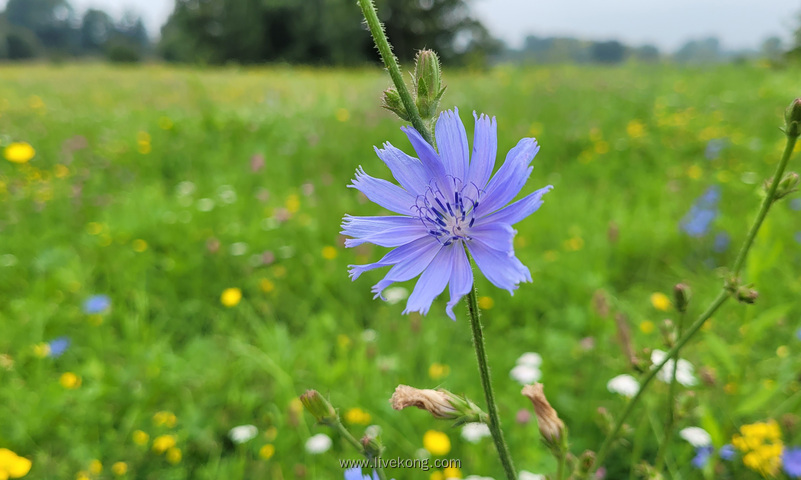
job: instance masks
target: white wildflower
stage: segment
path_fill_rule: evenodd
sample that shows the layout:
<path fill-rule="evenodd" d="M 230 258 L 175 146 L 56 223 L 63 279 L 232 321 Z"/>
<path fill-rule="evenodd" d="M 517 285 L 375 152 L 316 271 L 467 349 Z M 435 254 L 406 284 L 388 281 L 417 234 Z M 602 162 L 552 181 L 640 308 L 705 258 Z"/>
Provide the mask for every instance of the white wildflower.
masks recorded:
<path fill-rule="evenodd" d="M 466 423 L 462 428 L 461 433 L 462 438 L 468 442 L 473 443 L 478 443 L 482 438 L 490 436 L 491 434 L 487 424 L 478 422 Z"/>
<path fill-rule="evenodd" d="M 694 367 L 689 361 L 679 358 L 676 369 L 676 381 L 685 386 L 693 386 L 697 384 L 697 380 L 694 374 Z M 666 383 L 670 383 L 672 378 L 674 365 L 674 360 L 671 358 L 659 372 L 657 376 L 660 380 Z M 667 356 L 666 352 L 656 349 L 651 353 L 652 368 L 662 362 Z"/>
<path fill-rule="evenodd" d="M 241 444 L 246 442 L 254 438 L 258 434 L 258 430 L 256 426 L 252 425 L 243 425 L 232 428 L 228 433 L 228 437 L 236 444 Z"/>
<path fill-rule="evenodd" d="M 332 441 L 330 437 L 325 434 L 321 433 L 315 435 L 311 437 L 306 441 L 305 448 L 308 453 L 313 454 L 320 454 L 324 453 L 330 449 L 332 445 Z"/>
<path fill-rule="evenodd" d="M 712 440 L 710 434 L 705 430 L 699 427 L 689 427 L 682 429 L 679 433 L 679 435 L 693 446 L 697 448 L 711 445 Z"/>
<path fill-rule="evenodd" d="M 626 374 L 622 374 L 610 379 L 607 384 L 607 388 L 610 392 L 619 394 L 631 398 L 639 391 L 640 386 L 637 380 L 633 376 Z"/>

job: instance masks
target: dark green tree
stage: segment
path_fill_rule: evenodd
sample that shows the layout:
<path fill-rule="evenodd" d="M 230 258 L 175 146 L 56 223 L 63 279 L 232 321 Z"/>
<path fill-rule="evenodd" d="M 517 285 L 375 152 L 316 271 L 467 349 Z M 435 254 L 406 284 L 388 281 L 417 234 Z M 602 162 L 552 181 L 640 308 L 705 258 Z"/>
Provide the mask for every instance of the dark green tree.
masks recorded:
<path fill-rule="evenodd" d="M 74 18 L 74 12 L 67 0 L 9 0 L 6 6 L 5 14 L 8 22 L 12 25 L 29 30 L 34 33 L 43 46 L 48 49 L 68 53 L 74 53 L 78 47 L 78 37 L 72 25 Z"/>
<path fill-rule="evenodd" d="M 593 42 L 591 49 L 591 56 L 593 61 L 601 63 L 620 63 L 625 59 L 626 53 L 626 47 L 618 41 L 605 41 L 603 42 Z"/>
<path fill-rule="evenodd" d="M 176 0 L 174 10 L 162 30 L 162 38 L 159 49 L 167 60 L 205 63 L 282 61 L 304 63 L 351 64 L 378 59 L 368 32 L 363 28 L 358 8 L 352 0 L 187 0 Z M 469 16 L 463 0 L 379 0 L 378 6 L 389 35 L 396 47 L 396 54 L 402 59 L 411 59 L 418 48 L 435 48 L 445 60 L 458 60 L 479 51 L 491 51 L 496 45 L 482 25 Z"/>
<path fill-rule="evenodd" d="M 84 53 L 100 53 L 106 42 L 115 32 L 115 26 L 113 20 L 106 12 L 94 9 L 87 10 L 82 19 L 80 29 L 80 45 Z"/>

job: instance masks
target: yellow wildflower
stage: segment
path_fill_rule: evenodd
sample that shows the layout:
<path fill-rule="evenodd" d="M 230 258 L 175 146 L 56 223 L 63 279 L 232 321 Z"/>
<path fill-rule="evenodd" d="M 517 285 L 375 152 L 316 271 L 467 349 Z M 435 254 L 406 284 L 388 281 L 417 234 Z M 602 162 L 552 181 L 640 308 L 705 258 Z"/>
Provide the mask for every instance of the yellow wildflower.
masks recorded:
<path fill-rule="evenodd" d="M 429 375 L 432 380 L 439 380 L 449 375 L 450 371 L 450 367 L 448 365 L 442 364 L 436 362 L 431 364 L 429 368 Z"/>
<path fill-rule="evenodd" d="M 43 358 L 48 356 L 50 352 L 50 347 L 48 343 L 43 342 L 33 346 L 34 355 L 40 358 Z"/>
<path fill-rule="evenodd" d="M 127 463 L 123 462 L 119 461 L 121 462 L 116 462 L 112 465 L 111 470 L 115 475 L 122 476 L 126 474 L 128 470 L 128 468 Z"/>
<path fill-rule="evenodd" d="M 274 445 L 270 444 L 265 444 L 259 451 L 259 456 L 265 460 L 268 460 L 273 457 L 275 453 L 275 449 Z"/>
<path fill-rule="evenodd" d="M 180 462 L 182 458 L 182 451 L 176 447 L 172 447 L 167 450 L 166 455 L 167 461 L 172 464 L 176 464 Z"/>
<path fill-rule="evenodd" d="M 648 320 L 647 320 L 640 322 L 639 327 L 640 329 L 643 333 L 648 334 L 652 333 L 654 331 L 655 327 L 653 322 Z"/>
<path fill-rule="evenodd" d="M 134 251 L 140 253 L 145 251 L 148 247 L 148 245 L 146 241 L 141 239 L 137 239 L 132 242 L 132 247 Z"/>
<path fill-rule="evenodd" d="M 176 438 L 172 435 L 162 435 L 154 439 L 152 447 L 153 451 L 159 454 L 161 454 L 168 450 L 176 446 Z"/>
<path fill-rule="evenodd" d="M 491 297 L 485 296 L 483 296 L 478 298 L 478 305 L 481 309 L 486 310 L 487 310 L 491 309 L 494 305 L 494 301 Z"/>
<path fill-rule="evenodd" d="M 351 424 L 364 425 L 368 425 L 371 420 L 371 415 L 363 410 L 359 408 L 350 408 L 345 414 L 345 421 Z"/>
<path fill-rule="evenodd" d="M 275 286 L 273 282 L 268 279 L 264 278 L 263 277 L 260 281 L 260 287 L 263 292 L 268 293 L 272 292 L 274 290 Z"/>
<path fill-rule="evenodd" d="M 28 459 L 20 456 L 10 450 L 4 448 L 0 448 L 0 479 L 15 478 L 20 478 L 28 474 L 33 463 Z"/>
<path fill-rule="evenodd" d="M 665 294 L 658 292 L 654 292 L 650 297 L 651 304 L 658 310 L 665 311 L 669 309 L 671 304 L 669 298 Z"/>
<path fill-rule="evenodd" d="M 463 478 L 462 474 L 459 468 L 454 466 L 450 466 L 446 468 L 445 468 L 443 474 L 444 472 L 444 477 L 447 479 L 459 479 Z"/>
<path fill-rule="evenodd" d="M 65 372 L 60 376 L 59 382 L 63 388 L 70 389 L 77 389 L 81 384 L 81 378 L 73 372 Z"/>
<path fill-rule="evenodd" d="M 14 163 L 26 163 L 32 159 L 35 155 L 35 150 L 31 145 L 25 142 L 14 142 L 5 147 L 4 154 L 5 159 Z"/>
<path fill-rule="evenodd" d="M 133 441 L 138 445 L 142 446 L 146 445 L 149 441 L 149 435 L 145 432 L 141 430 L 135 430 L 132 435 Z"/>
<path fill-rule="evenodd" d="M 433 455 L 438 456 L 443 456 L 449 453 L 451 449 L 451 443 L 449 437 L 443 432 L 433 430 L 429 430 L 424 434 L 423 441 L 423 447 Z"/>
<path fill-rule="evenodd" d="M 233 307 L 237 305 L 241 301 L 242 295 L 242 291 L 238 288 L 229 288 L 224 290 L 221 296 L 221 302 L 224 306 L 229 307 Z"/>
<path fill-rule="evenodd" d="M 338 254 L 338 252 L 336 248 L 332 246 L 325 246 L 322 250 L 322 257 L 327 260 L 332 260 L 336 258 Z"/>
<path fill-rule="evenodd" d="M 95 475 L 101 474 L 103 470 L 103 466 L 100 460 L 96 459 L 95 459 L 90 462 L 89 467 L 89 472 Z"/>
<path fill-rule="evenodd" d="M 645 135 L 645 128 L 643 123 L 638 120 L 633 120 L 628 123 L 626 130 L 628 134 L 631 138 L 639 138 Z"/>
<path fill-rule="evenodd" d="M 155 426 L 165 426 L 169 428 L 174 427 L 177 421 L 177 417 L 174 413 L 167 411 L 160 411 L 153 415 L 153 422 Z"/>
<path fill-rule="evenodd" d="M 781 456 L 783 448 L 780 429 L 778 423 L 772 419 L 767 422 L 758 422 L 740 427 L 740 434 L 736 434 L 732 439 L 732 445 L 743 453 L 743 462 L 745 466 L 763 475 L 772 477 L 778 474 L 781 466 Z"/>

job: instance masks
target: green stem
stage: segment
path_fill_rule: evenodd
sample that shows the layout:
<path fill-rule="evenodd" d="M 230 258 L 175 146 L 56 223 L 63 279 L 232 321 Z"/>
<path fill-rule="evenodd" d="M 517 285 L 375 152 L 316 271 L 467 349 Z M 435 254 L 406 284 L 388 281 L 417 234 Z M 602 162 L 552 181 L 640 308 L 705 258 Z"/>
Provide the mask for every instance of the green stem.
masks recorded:
<path fill-rule="evenodd" d="M 344 426 L 341 422 L 337 421 L 334 427 L 341 436 L 349 443 L 362 455 L 369 460 L 373 460 L 368 455 L 364 447 Z M 374 463 L 373 467 L 377 474 L 380 480 L 387 480 L 386 475 L 382 468 L 376 463 Z"/>
<path fill-rule="evenodd" d="M 787 135 L 787 140 L 784 151 L 768 191 L 763 201 L 759 212 L 738 255 L 733 268 L 733 276 L 738 276 L 756 236 L 771 206 L 774 202 L 774 197 L 777 189 L 793 151 L 797 138 L 796 136 Z"/>
<path fill-rule="evenodd" d="M 565 464 L 566 460 L 566 456 L 565 452 L 562 452 L 562 453 L 558 459 L 557 475 L 556 480 L 563 480 L 564 476 Z"/>
<path fill-rule="evenodd" d="M 729 298 L 729 294 L 723 289 L 712 303 L 702 315 L 690 326 L 688 330 L 677 342 L 670 350 L 662 361 L 651 369 L 642 380 L 640 388 L 637 393 L 627 405 L 623 413 L 617 420 L 612 430 L 601 445 L 590 473 L 594 472 L 603 462 L 608 454 L 613 442 L 616 438 L 625 421 L 631 413 L 646 389 L 656 375 L 673 356 L 676 356 L 681 349 L 725 301 Z"/>
<path fill-rule="evenodd" d="M 479 317 L 480 313 L 477 304 L 475 283 L 467 296 L 467 300 L 472 330 L 474 347 L 476 352 L 481 380 L 487 404 L 489 417 L 489 428 L 506 475 L 508 480 L 516 480 L 517 477 L 511 457 L 501 429 L 497 407 L 491 382 L 481 322 Z"/>
<path fill-rule="evenodd" d="M 433 139 L 420 115 L 416 105 L 403 79 L 399 66 L 388 41 L 372 0 L 357 0 L 360 6 L 376 45 L 384 63 L 396 88 L 406 111 L 411 120 L 413 126 L 423 137 L 429 144 L 434 145 Z"/>
<path fill-rule="evenodd" d="M 675 419 L 675 400 L 676 380 L 678 360 L 678 356 L 673 358 L 674 362 L 671 377 L 671 381 L 669 385 L 667 415 L 665 426 L 665 430 L 661 444 L 658 450 L 655 465 L 656 472 L 660 472 L 663 467 L 668 445 L 670 442 L 674 431 Z M 681 337 L 683 333 L 683 327 L 686 316 L 686 312 L 680 312 L 677 336 Z"/>
<path fill-rule="evenodd" d="M 729 298 L 729 294 L 724 287 L 709 307 L 689 328 L 686 334 L 682 335 L 660 364 L 655 366 L 643 379 L 639 390 L 632 400 L 628 403 L 623 413 L 617 420 L 612 430 L 601 445 L 590 473 L 592 473 L 602 465 L 623 424 L 638 402 L 646 388 L 659 370 L 674 356 L 678 357 L 678 353 L 720 306 Z M 734 276 L 738 275 L 760 228 L 773 202 L 780 181 L 794 149 L 798 136 L 787 135 L 786 145 L 780 161 L 759 212 L 736 259 L 733 270 Z"/>

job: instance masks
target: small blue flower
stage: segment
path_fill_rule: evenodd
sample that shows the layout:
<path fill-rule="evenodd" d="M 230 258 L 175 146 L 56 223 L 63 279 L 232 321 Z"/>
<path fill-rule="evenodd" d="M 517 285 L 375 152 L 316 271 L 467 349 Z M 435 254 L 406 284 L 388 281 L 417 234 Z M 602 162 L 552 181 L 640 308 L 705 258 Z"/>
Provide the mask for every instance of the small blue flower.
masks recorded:
<path fill-rule="evenodd" d="M 66 351 L 69 346 L 71 342 L 68 337 L 59 337 L 52 340 L 48 343 L 49 347 L 49 351 L 48 355 L 51 357 L 56 358 L 62 355 Z"/>
<path fill-rule="evenodd" d="M 379 480 L 379 478 L 376 471 L 374 469 L 372 478 L 368 475 L 363 475 L 361 467 L 357 467 L 345 470 L 344 475 L 344 480 Z"/>
<path fill-rule="evenodd" d="M 708 461 L 715 449 L 711 446 L 704 446 L 696 448 L 696 456 L 692 459 L 691 464 L 695 467 L 700 469 L 704 467 Z"/>
<path fill-rule="evenodd" d="M 713 186 L 708 188 L 702 196 L 692 205 L 690 210 L 680 223 L 680 227 L 691 237 L 702 237 L 708 232 L 712 222 L 718 215 L 717 205 L 721 196 L 720 187 Z"/>
<path fill-rule="evenodd" d="M 510 205 L 506 206 L 522 189 L 533 168 L 529 165 L 540 148 L 534 138 L 524 138 L 507 154 L 505 162 L 491 179 L 497 151 L 497 130 L 495 118 L 474 115 L 476 124 L 471 158 L 465 129 L 456 109 L 441 113 L 435 128 L 439 153 L 413 128 L 403 128 L 420 159 L 411 157 L 388 143 L 376 151 L 401 186 L 369 176 L 359 167 L 352 185 L 374 202 L 400 216 L 358 217 L 345 215 L 342 234 L 352 237 L 345 242 L 346 247 L 354 247 L 367 242 L 384 247 L 397 247 L 376 263 L 350 266 L 350 277 L 355 281 L 363 272 L 382 267 L 391 267 L 386 276 L 372 288 L 374 295 L 383 299 L 382 291 L 392 284 L 420 277 L 408 300 L 404 313 L 414 312 L 427 313 L 434 299 L 450 284 L 450 298 L 445 312 L 455 321 L 454 306 L 473 286 L 473 273 L 467 254 L 471 255 L 479 269 L 494 286 L 513 292 L 521 281 L 532 281 L 529 270 L 514 256 L 513 239 L 516 231 L 511 227 L 537 210 L 543 203 L 542 197 L 553 187 L 547 186 Z"/>
<path fill-rule="evenodd" d="M 801 198 L 794 198 L 790 200 L 789 204 L 791 209 L 797 211 L 801 210 Z"/>
<path fill-rule="evenodd" d="M 712 139 L 707 143 L 704 154 L 708 160 L 712 160 L 717 159 L 726 144 L 726 139 L 717 138 L 716 139 Z"/>
<path fill-rule="evenodd" d="M 794 238 L 796 242 L 801 243 L 801 231 L 795 233 Z"/>
<path fill-rule="evenodd" d="M 96 314 L 103 313 L 109 309 L 111 305 L 111 299 L 106 295 L 100 294 L 96 294 L 98 295 L 93 295 L 86 299 L 83 305 L 83 309 L 85 313 L 90 314 Z"/>
<path fill-rule="evenodd" d="M 731 444 L 727 444 L 722 446 L 719 450 L 719 456 L 724 460 L 732 460 L 736 454 L 736 450 Z"/>
<path fill-rule="evenodd" d="M 796 335 L 797 339 L 801 340 L 801 328 L 800 328 L 796 331 Z"/>
<path fill-rule="evenodd" d="M 731 240 L 729 236 L 726 232 L 720 232 L 716 234 L 713 245 L 713 250 L 718 253 L 723 252 L 727 250 L 730 244 Z"/>
<path fill-rule="evenodd" d="M 801 448 L 797 447 L 792 448 L 785 448 L 785 449 L 782 455 L 782 466 L 786 473 L 792 478 L 801 478 Z"/>

